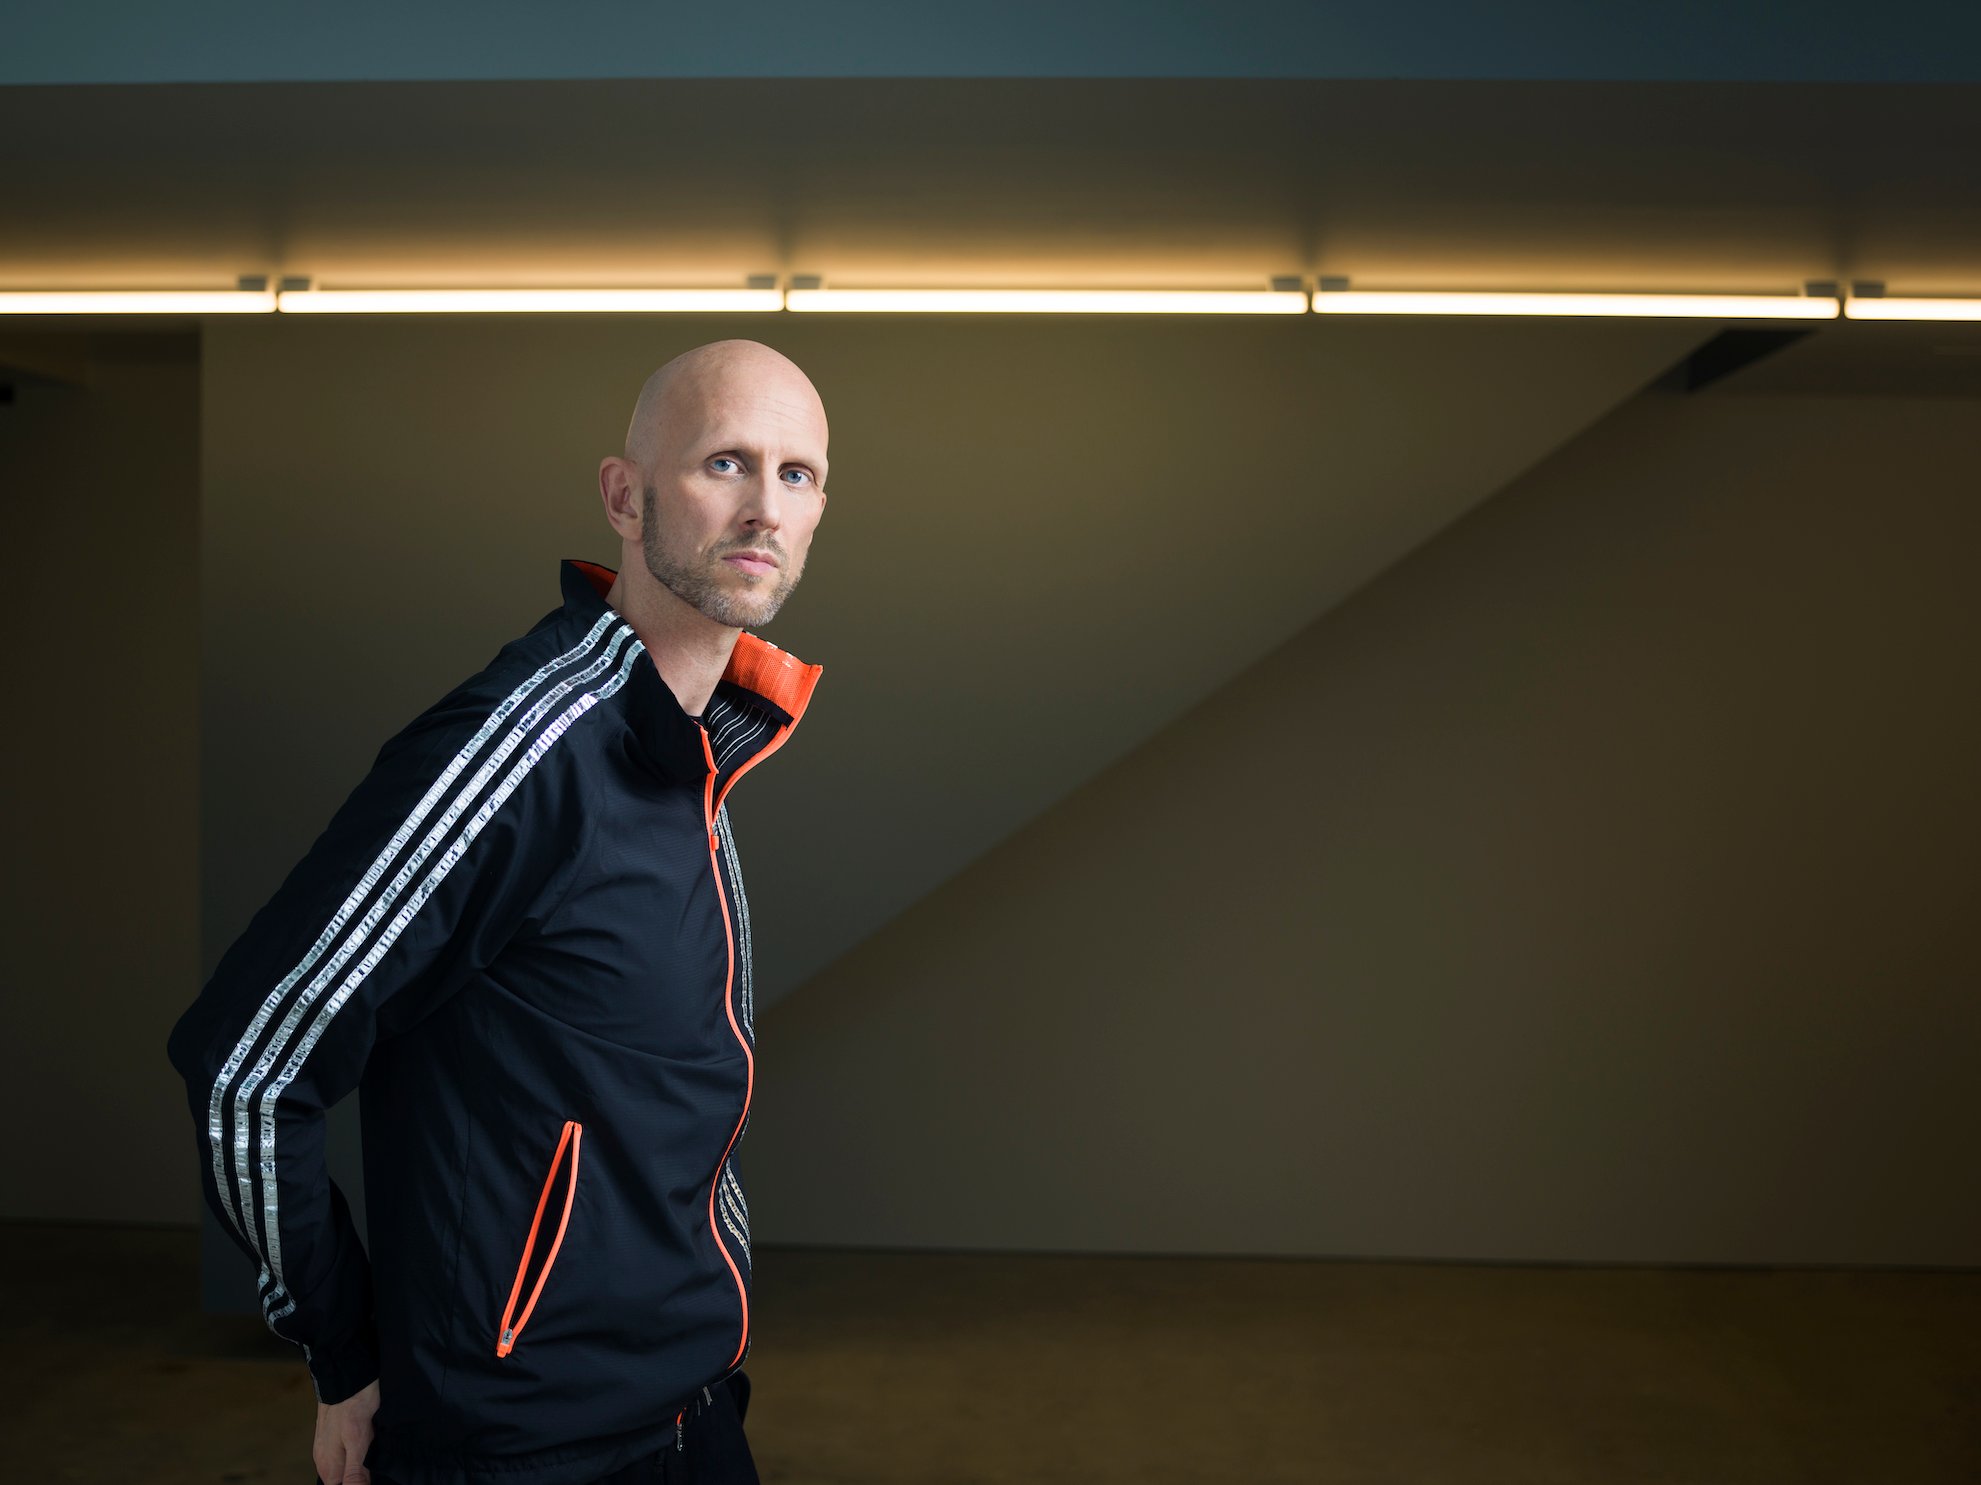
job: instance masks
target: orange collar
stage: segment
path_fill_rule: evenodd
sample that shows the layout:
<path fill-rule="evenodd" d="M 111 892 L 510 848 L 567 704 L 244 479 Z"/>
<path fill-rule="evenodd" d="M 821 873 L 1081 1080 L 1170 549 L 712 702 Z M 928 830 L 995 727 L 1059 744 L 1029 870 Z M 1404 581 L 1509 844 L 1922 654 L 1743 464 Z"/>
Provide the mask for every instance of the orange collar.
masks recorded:
<path fill-rule="evenodd" d="M 722 678 L 754 693 L 786 712 L 795 723 L 802 715 L 824 667 L 803 662 L 794 655 L 748 631 L 740 630 Z M 596 562 L 575 558 L 566 560 L 589 580 L 602 602 L 617 578 L 617 572 Z"/>

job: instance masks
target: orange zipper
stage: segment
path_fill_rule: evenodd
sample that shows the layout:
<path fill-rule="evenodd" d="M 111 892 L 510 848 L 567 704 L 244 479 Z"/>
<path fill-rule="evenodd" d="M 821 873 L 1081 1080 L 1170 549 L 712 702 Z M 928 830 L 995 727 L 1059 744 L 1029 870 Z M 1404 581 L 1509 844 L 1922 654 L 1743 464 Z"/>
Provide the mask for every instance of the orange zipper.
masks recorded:
<path fill-rule="evenodd" d="M 506 1357 L 533 1310 L 558 1251 L 567 1226 L 575 1191 L 582 1131 L 580 1122 L 566 1120 L 537 1206 L 509 1298 L 501 1318 L 496 1355 Z M 567 1144 L 570 1149 L 571 1159 L 563 1205 L 556 1232 L 542 1268 L 521 1315 L 511 1322 L 548 1199 Z"/>
<path fill-rule="evenodd" d="M 707 728 L 698 722 L 705 756 L 709 769 L 704 786 L 704 809 L 712 871 L 717 888 L 728 956 L 724 993 L 725 1009 L 733 1033 L 743 1048 L 746 1060 L 746 1090 L 743 1114 L 731 1136 L 710 1185 L 708 1216 L 711 1233 L 731 1272 L 738 1291 L 742 1315 L 742 1328 L 737 1352 L 728 1365 L 733 1367 L 747 1350 L 749 1331 L 748 1294 L 743 1278 L 721 1236 L 715 1206 L 722 1170 L 747 1115 L 753 1090 L 754 1062 L 747 1039 L 736 1022 L 733 1007 L 733 986 L 735 967 L 735 947 L 719 860 L 719 837 L 714 818 L 722 800 L 713 796 L 717 769 Z M 788 731 L 788 727 L 781 729 L 766 747 L 739 768 L 724 787 L 723 795 L 749 767 L 775 749 Z"/>

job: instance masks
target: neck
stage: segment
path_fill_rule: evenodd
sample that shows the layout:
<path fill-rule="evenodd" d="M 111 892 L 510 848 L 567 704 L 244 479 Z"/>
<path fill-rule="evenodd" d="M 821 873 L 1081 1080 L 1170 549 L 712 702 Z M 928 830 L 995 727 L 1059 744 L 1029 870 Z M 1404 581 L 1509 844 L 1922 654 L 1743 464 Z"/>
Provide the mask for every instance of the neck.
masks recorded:
<path fill-rule="evenodd" d="M 655 666 L 685 712 L 696 717 L 703 712 L 732 655 L 740 629 L 717 624 L 653 578 L 636 552 L 627 554 L 604 601 L 630 624 Z"/>

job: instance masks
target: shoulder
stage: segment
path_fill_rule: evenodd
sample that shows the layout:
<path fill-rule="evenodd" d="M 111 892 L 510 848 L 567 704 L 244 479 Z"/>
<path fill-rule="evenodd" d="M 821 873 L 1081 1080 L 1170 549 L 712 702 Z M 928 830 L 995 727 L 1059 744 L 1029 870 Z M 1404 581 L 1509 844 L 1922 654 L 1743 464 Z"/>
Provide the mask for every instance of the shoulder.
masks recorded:
<path fill-rule="evenodd" d="M 634 636 L 630 624 L 610 613 L 585 630 L 547 618 L 523 636 L 509 642 L 482 668 L 457 683 L 412 719 L 385 744 L 387 749 L 421 748 L 443 737 L 460 743 L 536 734 L 550 727 L 562 728 L 616 691 Z"/>
<path fill-rule="evenodd" d="M 615 707 L 606 704 L 622 689 L 633 631 L 618 615 L 606 615 L 586 630 L 548 617 L 526 634 L 508 643 L 482 668 L 457 683 L 394 733 L 381 747 L 373 769 L 398 779 L 403 787 L 431 787 L 478 796 L 501 790 L 503 798 L 530 779 L 529 793 L 563 796 L 580 786 L 586 758 L 617 725 Z"/>

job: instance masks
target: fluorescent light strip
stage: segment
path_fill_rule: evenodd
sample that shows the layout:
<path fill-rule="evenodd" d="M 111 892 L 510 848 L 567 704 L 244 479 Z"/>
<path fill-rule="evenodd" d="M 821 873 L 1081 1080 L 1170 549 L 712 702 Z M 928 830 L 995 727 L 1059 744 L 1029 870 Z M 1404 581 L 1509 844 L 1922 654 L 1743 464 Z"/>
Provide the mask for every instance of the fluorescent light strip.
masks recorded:
<path fill-rule="evenodd" d="M 0 291 L 0 315 L 187 314 L 263 313 L 275 310 L 275 294 L 270 291 Z"/>
<path fill-rule="evenodd" d="M 1844 316 L 1851 319 L 1876 320 L 1981 321 L 1981 298 L 1862 297 L 1852 296 L 1844 301 Z"/>
<path fill-rule="evenodd" d="M 615 313 L 776 311 L 782 307 L 782 292 L 776 289 L 637 289 L 444 289 L 422 290 L 295 290 L 280 292 L 278 306 L 282 313 L 336 313 L 567 312 Z"/>
<path fill-rule="evenodd" d="M 1309 296 L 1300 291 L 1001 289 L 675 289 L 481 289 L 230 291 L 0 291 L 0 315 L 84 315 L 285 313 L 698 312 L 818 312 L 1301 313 L 1310 307 Z M 1981 321 L 1981 298 L 1850 297 L 1840 303 L 1828 295 L 1710 295 L 1615 293 L 1321 290 L 1310 297 L 1314 313 L 1658 316 L 1730 319 L 1855 319 Z"/>
<path fill-rule="evenodd" d="M 1392 291 L 1321 290 L 1312 297 L 1314 313 L 1610 316 L 1825 319 L 1838 317 L 1838 300 L 1829 296 L 1777 295 L 1712 295 L 1625 293 Z"/>
<path fill-rule="evenodd" d="M 794 289 L 786 293 L 786 308 L 798 312 L 832 312 L 1207 313 L 1304 313 L 1308 297 L 1303 291 L 1002 289 Z"/>

